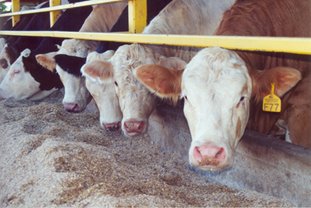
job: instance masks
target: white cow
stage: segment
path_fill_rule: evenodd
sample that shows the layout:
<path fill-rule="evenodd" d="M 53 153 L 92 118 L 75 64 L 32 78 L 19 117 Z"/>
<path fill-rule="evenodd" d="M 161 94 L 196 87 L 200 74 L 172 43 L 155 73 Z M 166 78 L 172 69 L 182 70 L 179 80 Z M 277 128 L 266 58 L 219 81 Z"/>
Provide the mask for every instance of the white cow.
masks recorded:
<path fill-rule="evenodd" d="M 185 61 L 189 61 L 199 49 L 176 47 L 150 46 L 133 44 L 119 47 L 112 58 L 104 64 L 113 74 L 116 86 L 116 90 L 123 116 L 122 123 L 122 130 L 126 136 L 133 136 L 144 133 L 147 129 L 148 125 L 148 119 L 156 104 L 155 96 L 149 93 L 148 90 L 137 81 L 133 74 L 133 70 L 137 67 L 152 64 L 159 64 L 170 68 L 179 70 L 183 69 L 185 65 Z M 222 18 L 223 13 L 234 4 L 235 0 L 230 0 L 214 1 L 210 0 L 194 1 L 180 0 L 171 2 L 159 15 L 155 17 L 145 29 L 144 33 L 148 34 L 152 33 L 165 34 L 193 34 L 210 35 L 215 31 Z M 183 60 L 177 60 L 174 56 L 181 58 Z M 97 103 L 98 107 L 103 104 Z"/>
<path fill-rule="evenodd" d="M 184 111 L 191 133 L 192 141 L 189 153 L 190 164 L 205 170 L 219 170 L 231 165 L 234 157 L 234 151 L 244 132 L 246 127 L 264 134 L 273 134 L 273 127 L 279 119 L 284 119 L 293 143 L 311 148 L 310 134 L 311 130 L 311 111 L 310 107 L 311 101 L 310 75 L 311 62 L 309 56 L 287 54 L 233 51 L 228 50 L 217 47 L 202 49 L 187 65 L 183 73 L 159 66 L 152 65 L 148 68 L 136 68 L 136 77 L 153 92 L 163 97 L 182 96 L 185 100 Z M 239 1 L 228 11 L 224 15 L 222 21 L 215 35 L 240 35 L 290 37 L 311 37 L 311 28 L 307 26 L 311 17 L 310 1 L 285 0 L 281 1 L 260 0 L 262 1 L 250 0 L 246 1 Z M 270 95 L 271 91 L 282 100 L 282 112 L 263 112 L 263 107 L 267 110 L 274 110 L 280 104 L 274 101 L 278 100 Z M 267 96 L 271 103 L 263 103 L 263 98 Z M 286 19 L 286 24 L 279 24 Z M 173 89 L 168 86 L 178 86 Z"/>
<path fill-rule="evenodd" d="M 118 130 L 121 125 L 122 113 L 119 104 L 118 98 L 115 92 L 114 80 L 112 75 L 113 73 L 110 67 L 106 67 L 105 62 L 109 60 L 113 56 L 114 52 L 110 50 L 102 54 L 98 54 L 97 52 L 93 52 L 88 55 L 86 63 L 81 69 L 82 74 L 85 78 L 85 83 L 88 90 L 92 95 L 93 98 L 98 105 L 99 110 L 100 114 L 100 125 L 107 130 L 112 131 Z"/>

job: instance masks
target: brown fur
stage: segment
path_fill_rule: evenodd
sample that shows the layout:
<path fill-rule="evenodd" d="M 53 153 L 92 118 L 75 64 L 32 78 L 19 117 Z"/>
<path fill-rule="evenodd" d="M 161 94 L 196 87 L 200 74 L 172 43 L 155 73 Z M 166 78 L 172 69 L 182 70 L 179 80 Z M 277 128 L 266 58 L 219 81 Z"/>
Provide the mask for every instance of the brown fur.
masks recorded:
<path fill-rule="evenodd" d="M 139 81 L 152 92 L 156 93 L 159 97 L 172 99 L 175 104 L 178 100 L 181 90 L 181 75 L 183 71 L 181 70 L 170 70 L 167 68 L 163 67 L 159 65 L 149 64 L 151 65 L 144 65 L 136 69 L 136 76 Z"/>
<path fill-rule="evenodd" d="M 278 119 L 284 117 L 287 124 L 294 143 L 304 145 L 302 146 L 311 147 L 311 141 L 309 129 L 311 129 L 311 95 L 310 73 L 311 65 L 311 60 L 310 56 L 306 56 L 282 53 L 241 52 L 237 51 L 240 57 L 246 62 L 253 84 L 253 94 L 255 99 L 251 101 L 251 110 L 250 119 L 248 125 L 251 129 L 259 131 L 263 133 L 269 133 Z M 262 0 L 237 0 L 236 4 L 229 10 L 225 13 L 222 21 L 215 35 L 265 36 L 288 37 L 311 37 L 311 7 L 310 0 L 284 0 L 280 1 Z M 270 92 L 272 82 L 276 83 L 276 94 L 283 96 L 282 103 L 282 114 L 261 112 L 261 98 Z M 301 112 L 299 108 L 303 108 L 306 112 Z M 300 127 L 305 125 L 305 129 Z M 309 106 L 308 108 L 302 106 Z"/>
<path fill-rule="evenodd" d="M 36 54 L 36 59 L 39 64 L 45 68 L 51 71 L 52 72 L 54 72 L 56 68 L 56 63 L 54 59 L 47 56 L 43 54 L 38 54 L 37 56 Z"/>

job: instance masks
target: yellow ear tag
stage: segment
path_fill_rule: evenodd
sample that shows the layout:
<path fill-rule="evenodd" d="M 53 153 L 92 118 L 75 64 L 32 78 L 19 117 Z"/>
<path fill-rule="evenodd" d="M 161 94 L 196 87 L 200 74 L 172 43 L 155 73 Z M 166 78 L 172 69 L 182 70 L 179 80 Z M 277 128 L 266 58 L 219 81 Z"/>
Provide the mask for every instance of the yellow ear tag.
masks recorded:
<path fill-rule="evenodd" d="M 275 91 L 275 85 L 273 82 L 271 85 L 271 91 L 269 95 L 265 96 L 263 100 L 263 104 L 262 107 L 263 111 L 270 112 L 281 112 L 281 99 L 274 93 Z"/>

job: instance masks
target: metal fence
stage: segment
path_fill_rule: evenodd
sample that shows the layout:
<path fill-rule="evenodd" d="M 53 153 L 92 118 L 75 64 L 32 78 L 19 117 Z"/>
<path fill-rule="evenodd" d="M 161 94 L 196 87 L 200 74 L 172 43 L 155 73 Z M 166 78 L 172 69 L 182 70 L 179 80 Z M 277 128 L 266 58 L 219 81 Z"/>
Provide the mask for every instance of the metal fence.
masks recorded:
<path fill-rule="evenodd" d="M 45 12 L 50 12 L 50 21 L 52 26 L 60 13 L 60 10 L 69 9 L 91 5 L 112 3 L 126 1 L 128 2 L 129 16 L 129 32 L 107 33 L 75 32 L 49 31 L 6 31 L 0 30 L 0 35 L 27 36 L 53 37 L 105 41 L 110 41 L 132 43 L 131 42 L 149 44 L 170 45 L 204 47 L 217 46 L 229 49 L 233 49 L 253 51 L 288 52 L 286 53 L 304 54 L 311 55 L 311 38 L 263 37 L 227 36 L 205 36 L 193 35 L 149 34 L 141 34 L 141 33 L 146 25 L 146 16 L 147 0 L 92 0 L 64 5 L 60 5 L 61 0 L 50 0 L 50 7 L 26 11 L 20 11 L 20 0 L 12 0 L 12 13 L 0 14 L 0 18 L 3 17 L 12 16 L 13 25 L 14 24 L 19 21 L 20 15 L 24 15 Z"/>

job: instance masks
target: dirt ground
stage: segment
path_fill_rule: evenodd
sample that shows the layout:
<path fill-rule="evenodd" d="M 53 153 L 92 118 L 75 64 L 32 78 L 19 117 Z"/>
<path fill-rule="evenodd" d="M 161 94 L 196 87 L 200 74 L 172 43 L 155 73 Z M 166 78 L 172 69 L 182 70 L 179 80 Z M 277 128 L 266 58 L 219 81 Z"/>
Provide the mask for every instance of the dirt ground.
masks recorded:
<path fill-rule="evenodd" d="M 126 207 L 250 207 L 290 207 L 291 203 L 251 191 L 235 190 L 209 181 L 191 170 L 188 165 L 187 161 L 182 160 L 175 152 L 162 152 L 157 144 L 152 144 L 146 139 L 147 135 L 136 138 L 125 138 L 120 132 L 108 133 L 99 127 L 98 112 L 89 110 L 79 114 L 72 114 L 64 111 L 61 101 L 63 95 L 59 92 L 40 102 L 5 100 L 0 101 L 0 207 Z"/>

